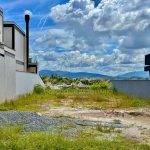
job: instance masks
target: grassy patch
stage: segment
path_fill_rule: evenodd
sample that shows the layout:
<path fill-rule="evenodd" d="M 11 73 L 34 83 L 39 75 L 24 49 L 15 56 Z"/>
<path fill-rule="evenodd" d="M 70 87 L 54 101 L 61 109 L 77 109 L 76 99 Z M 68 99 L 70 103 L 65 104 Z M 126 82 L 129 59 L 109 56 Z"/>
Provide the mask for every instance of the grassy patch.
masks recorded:
<path fill-rule="evenodd" d="M 76 138 L 68 138 L 66 137 L 62 134 L 54 134 L 48 133 L 46 134 L 38 132 L 25 132 L 23 131 L 21 126 L 16 126 L 14 127 L 0 128 L 1 137 L 0 140 L 0 148 L 4 150 L 18 150 L 22 149 L 27 150 L 73 150 L 108 150 L 117 149 L 124 150 L 128 150 L 129 148 L 133 150 L 141 149 L 142 150 L 146 150 L 150 149 L 150 146 L 146 145 L 141 145 L 134 142 L 127 142 L 123 140 L 119 142 L 120 141 L 114 141 L 100 140 L 92 138 L 89 138 L 92 136 L 86 136 L 85 134 L 84 138 L 80 137 L 81 136 L 76 135 Z"/>
<path fill-rule="evenodd" d="M 1 111 L 10 110 L 17 110 L 28 111 L 26 110 L 40 111 L 38 105 L 41 104 L 48 102 L 51 100 L 53 100 L 57 99 L 57 98 L 53 92 L 52 90 L 46 89 L 42 93 L 38 94 L 35 92 L 34 92 L 31 94 L 27 94 L 19 97 L 18 99 L 14 100 L 9 100 L 11 101 L 6 100 L 5 102 L 0 105 L 0 109 Z"/>
<path fill-rule="evenodd" d="M 99 81 L 97 85 L 97 83 L 91 85 L 91 87 L 83 89 L 74 88 L 70 88 L 58 90 L 52 90 L 49 88 L 43 89 L 41 86 L 37 85 L 35 87 L 32 94 L 28 94 L 23 96 L 21 96 L 16 100 L 7 101 L 7 100 L 2 104 L 0 106 L 0 110 L 20 110 L 27 111 L 25 110 L 41 111 L 39 105 L 42 104 L 49 102 L 54 106 L 62 106 L 61 100 L 68 102 L 68 106 L 77 106 L 79 105 L 83 107 L 87 107 L 86 106 L 90 108 L 92 106 L 108 108 L 124 108 L 128 109 L 133 108 L 140 108 L 150 106 L 150 101 L 145 100 L 138 98 L 133 97 L 123 94 L 125 93 L 120 93 L 115 90 L 110 88 L 109 81 Z M 70 98 L 72 102 L 69 102 Z"/>

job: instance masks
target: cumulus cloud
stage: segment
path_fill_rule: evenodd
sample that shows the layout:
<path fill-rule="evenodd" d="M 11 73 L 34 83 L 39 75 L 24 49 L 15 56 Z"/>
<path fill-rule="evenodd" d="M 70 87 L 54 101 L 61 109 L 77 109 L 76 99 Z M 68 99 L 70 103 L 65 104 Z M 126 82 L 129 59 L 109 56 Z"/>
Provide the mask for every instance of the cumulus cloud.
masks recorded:
<path fill-rule="evenodd" d="M 138 51 L 142 49 L 147 48 L 149 49 L 150 47 L 150 24 L 145 30 L 141 31 L 134 31 L 128 34 L 129 35 L 125 37 L 121 40 L 120 41 L 119 48 L 122 49 L 123 52 L 128 53 L 138 53 Z"/>
<path fill-rule="evenodd" d="M 149 20 L 150 16 L 150 11 L 149 7 L 150 5 L 150 1 L 148 0 L 142 1 L 144 0 L 131 0 L 133 1 L 128 0 L 124 1 L 125 0 L 102 0 L 97 7 L 94 7 L 94 2 L 90 0 L 70 0 L 69 2 L 63 5 L 56 5 L 58 6 L 52 8 L 50 14 L 49 13 L 50 16 L 55 22 L 66 26 L 68 30 L 73 31 L 74 31 L 74 34 L 75 38 L 82 38 L 84 39 L 86 44 L 90 46 L 98 46 L 107 38 L 112 38 L 116 36 L 118 37 L 123 36 L 128 36 L 129 33 L 137 31 L 143 31 L 149 26 L 150 22 Z"/>
<path fill-rule="evenodd" d="M 35 44 L 39 46 L 42 44 L 43 46 L 44 44 L 44 49 L 49 49 L 55 47 L 59 47 L 63 49 L 70 49 L 73 45 L 73 39 L 72 35 L 71 35 L 63 29 L 51 29 L 47 31 L 46 32 L 43 36 L 39 37 L 41 38 L 36 39 Z"/>
<path fill-rule="evenodd" d="M 73 68 L 73 62 L 74 56 L 77 56 L 75 60 L 76 70 L 80 66 L 78 62 L 81 64 L 81 59 L 83 65 L 80 70 L 87 68 L 91 65 L 94 70 L 99 70 L 103 73 L 107 74 L 107 72 L 114 74 L 130 71 L 138 70 L 142 70 L 144 66 L 144 55 L 149 53 L 150 47 L 150 1 L 148 0 L 94 0 L 71 0 L 65 4 L 59 5 L 52 8 L 49 14 L 56 24 L 63 26 L 63 31 L 60 29 L 52 30 L 46 34 L 42 37 L 36 40 L 36 44 L 45 43 L 47 49 L 51 47 L 60 46 L 58 47 L 68 50 L 72 50 L 65 53 L 61 53 L 61 59 L 56 53 L 56 57 L 60 58 L 56 66 L 58 67 L 60 63 L 66 64 L 69 62 Z M 64 63 L 63 58 L 65 61 Z"/>

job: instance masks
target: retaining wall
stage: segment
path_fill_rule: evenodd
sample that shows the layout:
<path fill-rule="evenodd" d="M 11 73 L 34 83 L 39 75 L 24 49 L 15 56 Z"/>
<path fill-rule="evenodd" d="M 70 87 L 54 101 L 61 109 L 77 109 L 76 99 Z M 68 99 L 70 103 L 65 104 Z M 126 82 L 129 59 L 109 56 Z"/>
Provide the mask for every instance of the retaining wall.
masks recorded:
<path fill-rule="evenodd" d="M 19 96 L 24 94 L 31 93 L 33 90 L 35 84 L 39 84 L 43 86 L 44 86 L 44 84 L 39 75 L 37 74 L 28 73 L 24 72 L 12 71 L 15 69 L 7 68 L 7 70 L 4 66 L 6 65 L 3 64 L 4 62 L 3 58 L 0 57 L 0 91 L 0 103 L 3 103 L 7 98 L 7 100 L 11 100 L 15 99 Z M 8 62 L 9 62 L 9 60 L 5 58 Z M 8 65 L 6 66 L 8 67 L 10 66 Z M 14 65 L 15 67 L 15 62 Z"/>
<path fill-rule="evenodd" d="M 130 95 L 137 96 L 143 98 L 150 99 L 150 80 L 111 80 L 111 82 L 112 86 L 116 87 L 118 91 L 123 92 Z"/>
<path fill-rule="evenodd" d="M 7 98 L 8 100 L 10 99 L 14 99 L 15 97 L 15 88 L 16 83 L 15 80 L 16 82 L 15 67 L 15 56 L 7 52 L 4 52 L 5 58 L 4 56 L 0 56 L 0 103 L 4 102 Z"/>
<path fill-rule="evenodd" d="M 22 72 L 20 72 L 16 71 L 16 96 L 22 95 L 28 93 L 32 92 L 35 84 L 39 84 L 43 86 L 44 86 L 44 84 L 39 75 L 37 74 Z"/>

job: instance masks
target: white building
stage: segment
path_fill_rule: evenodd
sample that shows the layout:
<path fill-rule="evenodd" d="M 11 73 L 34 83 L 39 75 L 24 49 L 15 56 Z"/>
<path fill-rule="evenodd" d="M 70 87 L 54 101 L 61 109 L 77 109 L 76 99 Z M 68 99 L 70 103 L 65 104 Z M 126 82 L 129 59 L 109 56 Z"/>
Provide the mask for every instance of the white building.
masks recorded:
<path fill-rule="evenodd" d="M 14 22 L 4 22 L 3 19 L 3 11 L 0 7 L 0 103 L 4 102 L 6 100 L 15 99 L 17 96 L 31 92 L 32 92 L 33 88 L 35 84 L 40 84 L 44 86 L 44 85 L 41 79 L 38 74 L 38 63 L 36 62 L 32 63 L 31 59 L 29 59 L 29 42 L 28 23 L 30 18 L 29 14 L 25 16 L 26 22 L 26 35 L 25 32 Z"/>

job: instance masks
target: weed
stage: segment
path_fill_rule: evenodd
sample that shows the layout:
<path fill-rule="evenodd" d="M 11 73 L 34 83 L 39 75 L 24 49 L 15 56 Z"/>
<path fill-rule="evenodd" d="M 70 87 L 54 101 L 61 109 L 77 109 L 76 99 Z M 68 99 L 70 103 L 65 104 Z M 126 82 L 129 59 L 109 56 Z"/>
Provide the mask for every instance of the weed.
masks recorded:
<path fill-rule="evenodd" d="M 40 94 L 44 92 L 44 89 L 41 85 L 37 84 L 34 86 L 34 88 L 33 92 L 37 93 L 35 94 Z"/>
<path fill-rule="evenodd" d="M 62 93 L 58 93 L 58 95 L 56 92 L 56 97 L 60 99 L 62 99 L 66 98 L 66 95 Z"/>
<path fill-rule="evenodd" d="M 61 126 L 57 126 L 59 129 L 63 131 L 64 130 L 68 130 L 73 128 L 77 128 L 76 127 L 74 124 L 67 124 L 69 125 Z"/>
<path fill-rule="evenodd" d="M 112 133 L 110 132 L 114 131 L 115 127 L 113 126 L 109 126 L 106 124 L 102 125 L 102 123 L 101 122 L 97 124 L 97 130 L 103 133 Z"/>
<path fill-rule="evenodd" d="M 117 119 L 113 119 L 114 122 L 117 123 L 121 123 L 121 120 Z"/>
<path fill-rule="evenodd" d="M 113 93 L 117 93 L 118 91 L 116 87 L 114 86 L 112 89 Z"/>
<path fill-rule="evenodd" d="M 118 130 L 115 130 L 116 133 L 122 133 L 122 130 L 116 129 Z"/>

